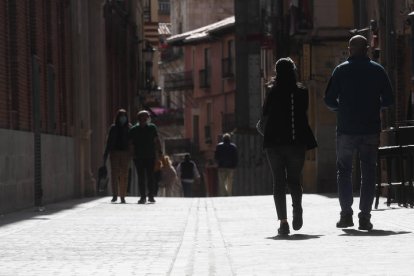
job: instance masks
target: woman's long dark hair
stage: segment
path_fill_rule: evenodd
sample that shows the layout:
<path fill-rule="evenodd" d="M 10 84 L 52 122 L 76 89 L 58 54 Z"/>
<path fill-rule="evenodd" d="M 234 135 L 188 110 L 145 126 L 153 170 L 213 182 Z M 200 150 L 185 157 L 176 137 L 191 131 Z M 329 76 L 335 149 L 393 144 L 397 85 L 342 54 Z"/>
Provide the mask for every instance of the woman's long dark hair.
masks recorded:
<path fill-rule="evenodd" d="M 297 86 L 296 69 L 296 68 L 295 64 L 291 58 L 287 57 L 285 58 L 280 58 L 275 64 L 275 75 L 268 84 L 268 86 L 272 88 L 276 88 L 278 91 L 280 87 L 281 89 L 279 90 L 284 91 L 292 91 L 288 88 L 293 88 Z"/>

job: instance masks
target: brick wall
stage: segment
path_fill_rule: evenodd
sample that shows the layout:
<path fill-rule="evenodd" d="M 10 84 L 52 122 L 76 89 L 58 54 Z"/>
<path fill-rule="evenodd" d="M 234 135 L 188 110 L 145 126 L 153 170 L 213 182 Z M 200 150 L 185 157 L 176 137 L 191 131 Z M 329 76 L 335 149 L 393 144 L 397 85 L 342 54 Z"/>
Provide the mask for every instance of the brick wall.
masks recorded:
<path fill-rule="evenodd" d="M 62 135 L 70 135 L 72 110 L 70 87 L 71 76 L 70 65 L 71 52 L 70 23 L 70 12 L 67 0 L 58 1 L 47 0 L 29 1 L 5 0 L 0 2 L 0 128 L 29 131 L 33 131 L 33 81 L 32 70 L 33 60 L 39 64 L 40 70 L 39 79 L 40 87 L 39 91 L 41 116 L 41 132 Z"/>
<path fill-rule="evenodd" d="M 9 124 L 8 115 L 9 105 L 9 101 L 8 97 L 9 93 L 8 84 L 8 68 L 7 64 L 8 64 L 7 58 L 8 54 L 7 37 L 7 1 L 0 1 L 0 128 L 7 128 Z"/>

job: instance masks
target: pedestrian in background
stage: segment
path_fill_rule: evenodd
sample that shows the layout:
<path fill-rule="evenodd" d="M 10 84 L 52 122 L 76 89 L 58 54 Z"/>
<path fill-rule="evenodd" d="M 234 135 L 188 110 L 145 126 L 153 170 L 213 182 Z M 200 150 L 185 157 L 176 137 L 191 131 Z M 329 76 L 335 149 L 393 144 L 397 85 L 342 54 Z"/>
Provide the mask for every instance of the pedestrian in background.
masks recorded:
<path fill-rule="evenodd" d="M 170 160 L 169 156 L 165 155 L 164 154 L 162 160 L 160 187 L 163 187 L 165 191 L 165 196 L 170 197 L 182 197 L 183 195 L 183 191 L 181 183 L 178 178 L 176 170 L 172 164 L 171 160 Z"/>
<path fill-rule="evenodd" d="M 316 147 L 316 142 L 308 123 L 307 115 L 308 103 L 308 90 L 296 81 L 296 67 L 293 61 L 289 58 L 281 58 L 276 62 L 275 67 L 276 74 L 268 84 L 268 92 L 266 96 L 262 111 L 262 116 L 268 118 L 264 128 L 264 139 L 263 145 L 271 170 L 273 178 L 273 195 L 278 218 L 280 225 L 278 231 L 278 235 L 286 235 L 290 233 L 287 217 L 286 200 L 286 186 L 288 185 L 292 198 L 293 216 L 292 226 L 294 230 L 298 230 L 302 227 L 303 221 L 302 194 L 302 185 L 301 181 L 302 171 L 304 164 L 306 150 L 311 149 Z"/>
<path fill-rule="evenodd" d="M 219 196 L 231 196 L 232 192 L 234 172 L 238 162 L 238 153 L 237 146 L 231 142 L 231 137 L 229 133 L 225 133 L 222 138 L 222 142 L 218 143 L 216 147 L 215 154 L 215 159 L 218 165 L 219 191 Z"/>
<path fill-rule="evenodd" d="M 367 39 L 359 34 L 349 40 L 349 59 L 336 67 L 333 72 L 327 87 L 324 100 L 329 109 L 337 113 L 337 133 L 336 137 L 337 171 L 337 180 L 339 200 L 341 209 L 340 218 L 336 225 L 339 229 L 353 226 L 353 210 L 352 169 L 353 155 L 356 150 L 359 154 L 361 173 L 361 180 L 359 212 L 359 230 L 371 230 L 373 226 L 370 220 L 372 205 L 375 196 L 376 166 L 379 142 L 379 136 L 381 129 L 381 121 L 380 114 L 381 108 L 387 107 L 393 104 L 392 88 L 387 74 L 382 66 L 367 57 L 368 45 Z"/>
<path fill-rule="evenodd" d="M 154 169 L 154 177 L 155 195 L 158 195 L 160 186 L 161 176 L 161 170 L 163 162 L 164 155 L 160 155 L 158 159 L 155 160 Z"/>
<path fill-rule="evenodd" d="M 199 180 L 200 179 L 200 175 L 196 165 L 194 161 L 191 160 L 191 156 L 188 154 L 186 154 L 183 161 L 177 166 L 177 174 L 181 181 L 183 189 L 184 197 L 192 197 L 192 190 L 195 180 Z"/>
<path fill-rule="evenodd" d="M 129 150 L 128 133 L 131 126 L 128 117 L 126 110 L 122 109 L 119 109 L 115 117 L 114 122 L 111 126 L 108 134 L 103 160 L 105 165 L 109 154 L 111 163 L 112 189 L 112 198 L 111 202 L 116 202 L 119 194 L 122 203 L 126 203 L 125 198 L 127 190 L 128 171 L 131 158 Z"/>
<path fill-rule="evenodd" d="M 129 132 L 129 137 L 130 141 L 133 146 L 133 156 L 134 162 L 137 172 L 140 197 L 138 204 L 146 204 L 146 196 L 148 196 L 148 201 L 151 203 L 155 203 L 156 188 L 154 184 L 154 168 L 155 162 L 162 154 L 161 149 L 161 145 L 158 134 L 157 128 L 154 124 L 150 123 L 150 114 L 145 110 L 137 112 L 138 123 L 131 128 Z"/>

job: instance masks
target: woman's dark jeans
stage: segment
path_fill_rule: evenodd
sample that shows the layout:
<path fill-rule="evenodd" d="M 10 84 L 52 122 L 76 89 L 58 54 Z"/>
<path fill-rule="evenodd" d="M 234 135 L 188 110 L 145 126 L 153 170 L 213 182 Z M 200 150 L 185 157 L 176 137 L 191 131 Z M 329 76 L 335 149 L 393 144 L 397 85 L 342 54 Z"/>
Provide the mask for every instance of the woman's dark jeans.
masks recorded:
<path fill-rule="evenodd" d="M 267 148 L 266 153 L 269 164 L 271 168 L 273 179 L 273 193 L 277 215 L 279 220 L 287 219 L 286 202 L 286 186 L 288 186 L 291 194 L 292 200 L 293 212 L 302 213 L 302 187 L 301 183 L 302 171 L 304 163 L 306 150 L 304 145 L 284 145 L 271 148 Z"/>

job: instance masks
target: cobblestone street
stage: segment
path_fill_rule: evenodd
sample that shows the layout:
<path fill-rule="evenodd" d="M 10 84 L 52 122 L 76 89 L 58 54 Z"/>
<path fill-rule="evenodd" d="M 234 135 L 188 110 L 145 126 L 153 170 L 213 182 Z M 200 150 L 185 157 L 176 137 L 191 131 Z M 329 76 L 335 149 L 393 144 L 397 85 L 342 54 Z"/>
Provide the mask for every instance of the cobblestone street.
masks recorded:
<path fill-rule="evenodd" d="M 313 195 L 304 195 L 304 227 L 296 233 L 293 229 L 289 238 L 275 238 L 277 227 L 273 199 L 269 196 L 218 198 L 157 198 L 157 204 L 137 205 L 137 198 L 127 197 L 127 204 L 111 204 L 109 197 L 86 200 L 75 200 L 46 206 L 46 211 L 40 213 L 31 209 L 0 216 L 0 275 L 143 275 L 413 275 L 414 259 L 414 210 L 396 206 L 388 207 L 380 200 L 380 209 L 373 211 L 372 220 L 375 230 L 367 232 L 357 230 L 358 222 L 354 215 L 355 227 L 343 230 L 334 227 L 338 218 L 339 206 L 336 197 Z M 358 198 L 353 205 L 358 206 Z"/>

